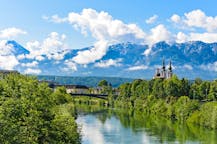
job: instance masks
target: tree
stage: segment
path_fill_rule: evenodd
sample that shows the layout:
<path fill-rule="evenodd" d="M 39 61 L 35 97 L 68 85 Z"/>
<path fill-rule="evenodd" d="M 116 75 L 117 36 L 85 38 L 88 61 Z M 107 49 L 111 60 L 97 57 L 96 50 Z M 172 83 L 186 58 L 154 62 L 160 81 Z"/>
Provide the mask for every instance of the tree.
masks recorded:
<path fill-rule="evenodd" d="M 108 82 L 105 80 L 101 80 L 98 84 L 99 87 L 103 87 L 108 86 Z"/>
<path fill-rule="evenodd" d="M 154 81 L 152 93 L 155 97 L 161 98 L 165 97 L 165 92 L 163 83 L 163 79 L 155 79 Z"/>
<path fill-rule="evenodd" d="M 64 141 L 67 143 L 76 143 L 74 140 L 76 139 L 77 143 L 80 143 L 79 138 L 80 136 L 77 130 L 73 115 L 67 116 L 66 118 L 64 117 L 60 120 L 57 115 L 57 114 L 53 112 L 53 109 L 60 106 L 64 103 L 69 101 L 64 100 L 67 96 L 62 89 L 57 90 L 54 94 L 51 88 L 50 90 L 47 83 L 38 83 L 37 79 L 32 77 L 25 76 L 17 74 L 12 74 L 1 77 L 0 84 L 0 125 L 1 129 L 0 134 L 0 143 L 60 143 Z M 64 138 L 69 139 L 66 141 L 60 137 L 52 137 L 57 135 L 62 132 L 64 133 Z M 72 126 L 70 128 L 66 128 L 61 125 L 67 122 Z M 57 123 L 61 121 L 63 123 Z M 70 136 L 73 134 L 74 137 Z M 66 111 L 66 108 L 63 109 Z M 60 129 L 61 126 L 63 129 Z"/>
<path fill-rule="evenodd" d="M 173 75 L 172 78 L 169 79 L 164 81 L 164 86 L 165 92 L 167 96 L 172 96 L 177 97 L 181 96 L 181 83 L 179 79 L 178 80 L 177 76 Z"/>
<path fill-rule="evenodd" d="M 211 100 L 216 100 L 217 98 L 217 80 L 216 80 L 212 82 L 211 81 L 210 87 L 210 91 L 208 95 L 208 99 Z"/>
<path fill-rule="evenodd" d="M 101 92 L 104 94 L 108 94 L 112 93 L 112 85 L 105 80 L 101 80 L 98 84 L 98 85 L 101 89 Z"/>

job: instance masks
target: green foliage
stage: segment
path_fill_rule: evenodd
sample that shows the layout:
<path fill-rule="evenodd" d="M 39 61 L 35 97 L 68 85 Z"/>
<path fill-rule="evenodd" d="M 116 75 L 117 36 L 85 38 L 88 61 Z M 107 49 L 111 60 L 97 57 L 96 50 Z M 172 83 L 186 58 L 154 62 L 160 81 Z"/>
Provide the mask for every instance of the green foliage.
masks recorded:
<path fill-rule="evenodd" d="M 173 75 L 172 78 L 169 79 L 164 82 L 164 89 L 167 97 L 168 96 L 172 96 L 177 97 L 181 96 L 181 91 L 182 87 L 181 89 L 182 84 L 181 81 L 176 77 L 178 76 Z M 182 86 L 185 86 L 185 83 L 183 83 L 184 85 Z"/>
<path fill-rule="evenodd" d="M 203 104 L 200 109 L 199 111 L 195 111 L 192 116 L 188 119 L 189 122 L 198 124 L 204 126 L 211 128 L 215 128 L 216 130 L 217 126 L 217 102 L 209 102 L 204 104 Z"/>
<path fill-rule="evenodd" d="M 59 106 L 70 101 L 68 95 L 64 93 L 64 90 L 60 89 L 53 93 L 52 89 L 50 89 L 46 83 L 38 83 L 37 79 L 17 74 L 9 74 L 11 75 L 2 76 L 0 82 L 0 129 L 1 127 L 0 136 L 0 143 L 59 143 L 63 142 L 70 143 L 80 143 L 80 136 L 77 130 L 76 124 L 72 115 L 68 113 L 65 115 L 57 114 L 53 112 L 54 108 Z M 67 123 L 71 125 L 71 127 L 64 127 L 63 123 Z"/>
<path fill-rule="evenodd" d="M 105 80 L 101 80 L 98 84 L 99 87 L 108 86 L 108 82 Z"/>
<path fill-rule="evenodd" d="M 196 101 L 193 101 L 188 98 L 190 97 L 185 96 L 181 96 L 183 97 L 180 97 L 174 105 L 174 110 L 176 119 L 180 120 L 181 121 L 185 121 L 194 111 L 198 109 L 199 105 L 200 104 Z"/>
<path fill-rule="evenodd" d="M 53 97 L 56 104 L 61 104 L 68 103 L 72 101 L 71 95 L 66 93 L 66 88 L 64 87 L 57 87 L 54 92 L 53 94 L 52 92 L 52 97 Z"/>
<path fill-rule="evenodd" d="M 171 118 L 174 118 L 181 122 L 185 122 L 186 120 L 191 123 L 195 123 L 212 128 L 216 128 L 215 121 L 216 123 L 216 113 L 213 111 L 217 108 L 214 105 L 210 106 L 202 105 L 201 108 L 201 104 L 208 100 L 216 100 L 217 92 L 217 81 L 203 81 L 198 78 L 192 83 L 185 79 L 179 80 L 175 75 L 170 79 L 165 80 L 161 79 L 156 79 L 148 81 L 142 80 L 136 80 L 131 83 L 127 83 L 123 84 L 119 87 L 119 94 L 117 98 L 113 100 L 114 106 L 116 107 L 134 109 L 140 112 L 151 113 Z"/>

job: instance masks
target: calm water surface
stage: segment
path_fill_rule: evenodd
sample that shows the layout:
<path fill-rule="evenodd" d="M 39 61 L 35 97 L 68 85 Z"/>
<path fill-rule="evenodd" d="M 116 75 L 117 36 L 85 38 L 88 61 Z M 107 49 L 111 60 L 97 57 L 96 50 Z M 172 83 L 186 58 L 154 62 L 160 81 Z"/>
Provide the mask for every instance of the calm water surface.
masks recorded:
<path fill-rule="evenodd" d="M 163 144 L 177 144 L 186 144 L 198 144 L 202 143 L 207 144 L 217 144 L 217 130 L 211 130 L 191 125 L 181 124 L 161 117 L 153 116 L 149 116 L 136 112 L 127 112 L 123 110 L 111 110 L 94 109 L 88 108 L 85 110 L 79 110 L 78 115 L 77 122 L 81 128 L 82 136 L 82 143 L 85 144 Z"/>

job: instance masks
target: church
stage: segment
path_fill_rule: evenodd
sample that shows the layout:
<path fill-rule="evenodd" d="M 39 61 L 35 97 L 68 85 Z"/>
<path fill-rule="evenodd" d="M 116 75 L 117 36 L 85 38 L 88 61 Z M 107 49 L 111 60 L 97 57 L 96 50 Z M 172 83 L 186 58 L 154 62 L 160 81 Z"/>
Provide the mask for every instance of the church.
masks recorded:
<path fill-rule="evenodd" d="M 160 78 L 161 79 L 167 79 L 171 78 L 173 74 L 172 69 L 172 64 L 170 60 L 169 67 L 167 70 L 165 65 L 165 61 L 163 58 L 162 64 L 162 68 L 158 68 L 157 67 L 156 72 L 153 78 L 154 79 Z"/>

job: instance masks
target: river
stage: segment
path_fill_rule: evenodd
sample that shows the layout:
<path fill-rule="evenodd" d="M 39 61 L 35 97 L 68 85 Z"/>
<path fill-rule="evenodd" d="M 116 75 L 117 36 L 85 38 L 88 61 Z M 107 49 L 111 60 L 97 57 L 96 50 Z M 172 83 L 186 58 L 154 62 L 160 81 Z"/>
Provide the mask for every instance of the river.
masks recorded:
<path fill-rule="evenodd" d="M 147 115 L 132 111 L 121 110 L 107 109 L 93 108 L 89 107 L 78 111 L 78 116 L 76 121 L 81 129 L 82 139 L 82 144 L 163 144 L 180 144 L 202 144 L 200 143 L 209 144 L 217 144 L 217 130 L 211 130 L 193 125 L 182 124 L 176 121 L 169 120 L 155 115 Z"/>

